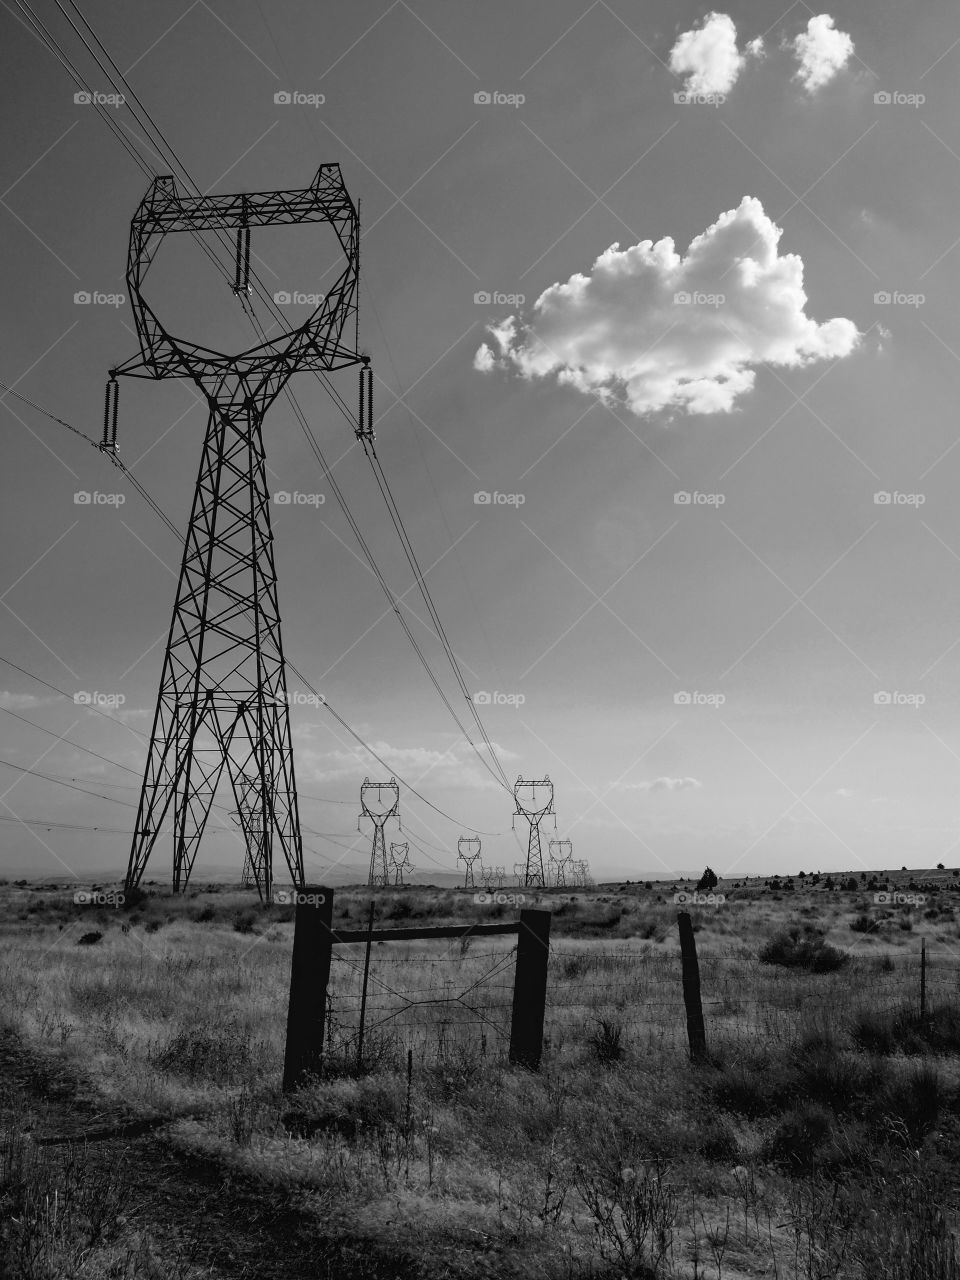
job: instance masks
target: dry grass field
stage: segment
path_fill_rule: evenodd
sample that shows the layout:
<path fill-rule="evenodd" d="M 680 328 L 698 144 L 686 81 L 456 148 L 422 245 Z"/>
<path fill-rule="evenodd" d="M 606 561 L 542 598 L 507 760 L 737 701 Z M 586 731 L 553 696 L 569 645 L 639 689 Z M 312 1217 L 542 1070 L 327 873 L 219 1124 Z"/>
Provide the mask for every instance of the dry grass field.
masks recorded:
<path fill-rule="evenodd" d="M 294 909 L 259 906 L 249 892 L 209 887 L 175 898 L 159 885 L 121 908 L 75 905 L 68 886 L 0 886 L 0 995 L 5 1037 L 0 1147 L 0 1277 L 50 1278 L 246 1276 L 636 1278 L 824 1280 L 958 1280 L 955 1240 L 960 1161 L 960 879 L 941 871 L 879 875 L 878 886 L 919 901 L 878 903 L 868 880 L 843 876 L 717 885 L 725 902 L 694 907 L 709 1060 L 693 1065 L 688 1056 L 673 886 L 631 884 L 544 893 L 535 903 L 553 911 L 543 1067 L 535 1074 L 507 1064 L 514 936 L 374 945 L 362 1057 L 357 1038 L 364 945 L 335 947 L 324 1074 L 289 1100 L 280 1093 Z M 512 919 L 514 905 L 476 904 L 470 893 L 410 887 L 376 891 L 376 926 Z M 366 921 L 369 890 L 336 890 L 334 923 L 356 929 Z M 926 1008 L 920 1017 L 920 937 L 927 945 Z"/>

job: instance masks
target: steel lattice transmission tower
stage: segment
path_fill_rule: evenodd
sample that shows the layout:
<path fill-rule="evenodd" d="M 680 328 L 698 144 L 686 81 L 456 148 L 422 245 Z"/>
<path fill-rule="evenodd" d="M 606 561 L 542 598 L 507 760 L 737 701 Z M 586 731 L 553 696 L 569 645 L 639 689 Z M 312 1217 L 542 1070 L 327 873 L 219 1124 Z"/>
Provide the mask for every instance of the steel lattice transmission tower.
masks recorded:
<path fill-rule="evenodd" d="M 514 796 L 517 807 L 513 816 L 523 816 L 530 825 L 527 858 L 523 873 L 523 886 L 528 887 L 537 886 L 544 887 L 546 883 L 543 864 L 539 827 L 544 817 L 553 815 L 556 826 L 555 812 L 553 807 L 554 787 L 547 775 L 540 780 L 518 778 L 514 788 Z M 538 789 L 541 793 L 539 802 L 537 795 Z"/>
<path fill-rule="evenodd" d="M 238 810 L 230 815 L 240 826 L 245 845 L 245 855 L 241 880 L 241 887 L 248 888 L 255 884 L 263 897 L 264 863 L 262 808 L 257 802 L 258 780 L 245 773 L 240 780 L 242 790 Z"/>
<path fill-rule="evenodd" d="M 559 887 L 567 886 L 566 867 L 572 863 L 572 854 L 573 848 L 572 841 L 568 840 L 548 840 L 548 858 L 554 869 L 554 883 Z"/>
<path fill-rule="evenodd" d="M 458 862 L 462 861 L 465 866 L 465 872 L 464 887 L 476 887 L 473 870 L 474 863 L 479 859 L 481 851 L 481 841 L 479 837 L 469 837 L 463 836 L 458 839 Z"/>
<path fill-rule="evenodd" d="M 399 787 L 394 777 L 383 783 L 372 782 L 366 777 L 361 786 L 361 813 L 358 817 L 358 831 L 362 817 L 369 818 L 373 824 L 373 836 L 368 887 L 379 887 L 389 885 L 390 881 L 384 832 L 385 823 L 392 818 L 397 818 L 398 828 L 402 830 L 399 817 Z M 372 792 L 376 792 L 376 808 L 371 808 Z"/>
<path fill-rule="evenodd" d="M 409 858 L 409 843 L 390 843 L 390 864 L 394 871 L 394 885 L 405 885 L 404 872 L 411 872 L 415 869 Z"/>
<path fill-rule="evenodd" d="M 359 219 L 336 164 L 322 165 L 308 189 L 197 197 L 181 193 L 170 175 L 156 178 L 133 217 L 126 277 L 141 353 L 112 371 L 107 398 L 116 413 L 116 375 L 190 379 L 208 406 L 207 427 L 181 567 L 126 880 L 128 890 L 140 882 L 166 816 L 173 818 L 173 889 L 186 888 L 224 766 L 239 810 L 260 813 L 262 854 L 257 882 L 262 897 L 271 898 L 274 849 L 279 846 L 295 886 L 303 885 L 303 863 L 262 429 L 265 413 L 296 371 L 330 372 L 366 362 L 342 340 L 348 321 L 357 319 Z M 340 275 L 304 324 L 235 355 L 226 355 L 170 334 L 144 297 L 145 277 L 165 235 L 236 232 L 236 293 L 248 308 L 251 228 L 302 223 L 326 223 L 334 229 L 346 261 Z"/>

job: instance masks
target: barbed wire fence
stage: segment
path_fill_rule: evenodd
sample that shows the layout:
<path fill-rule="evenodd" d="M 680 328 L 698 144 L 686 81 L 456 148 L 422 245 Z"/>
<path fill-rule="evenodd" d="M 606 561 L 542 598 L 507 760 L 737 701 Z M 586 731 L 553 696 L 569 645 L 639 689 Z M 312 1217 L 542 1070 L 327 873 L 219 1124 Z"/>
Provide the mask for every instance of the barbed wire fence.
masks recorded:
<path fill-rule="evenodd" d="M 355 1054 L 358 1066 L 386 1059 L 395 1063 L 411 1048 L 419 1060 L 440 1062 L 473 1053 L 481 1058 L 505 1056 L 509 1045 L 517 944 L 476 952 L 458 945 L 433 955 L 411 954 L 372 954 L 368 972 L 369 992 L 366 1002 L 362 998 L 364 955 L 349 945 L 335 951 L 327 1004 L 328 1052 L 348 1062 Z"/>
<path fill-rule="evenodd" d="M 552 1054 L 583 1046 L 605 1024 L 624 1033 L 632 1046 L 682 1049 L 686 1040 L 694 1057 L 705 1054 L 704 1026 L 713 1040 L 788 1042 L 796 1036 L 799 1022 L 822 1016 L 836 1028 L 851 1026 L 864 1010 L 914 1010 L 922 1019 L 942 1003 L 960 1003 L 960 953 L 941 939 L 932 950 L 923 938 L 911 939 L 911 952 L 848 951 L 835 971 L 815 972 L 768 962 L 746 944 L 707 952 L 698 967 L 692 926 L 684 944 L 684 912 L 678 914 L 681 948 L 600 941 L 592 946 L 560 938 L 549 944 L 549 912 L 529 912 L 546 918 L 542 981 L 533 1009 L 539 1021 L 543 1047 Z M 519 953 L 529 931 L 518 924 L 375 930 L 371 918 L 366 930 L 330 931 L 337 946 L 329 946 L 329 979 L 324 982 L 325 1059 L 359 1071 L 399 1066 L 411 1054 L 424 1066 L 515 1059 L 513 1039 L 525 1020 L 518 1012 Z"/>

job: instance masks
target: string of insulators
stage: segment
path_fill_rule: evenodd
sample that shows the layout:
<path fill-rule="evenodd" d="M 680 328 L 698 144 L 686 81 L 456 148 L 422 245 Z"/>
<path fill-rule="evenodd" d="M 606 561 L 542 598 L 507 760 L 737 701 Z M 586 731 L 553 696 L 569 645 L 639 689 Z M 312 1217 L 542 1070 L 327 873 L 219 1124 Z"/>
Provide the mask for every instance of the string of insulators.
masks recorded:
<path fill-rule="evenodd" d="M 117 430 L 119 385 L 115 376 L 111 376 L 106 385 L 104 409 L 103 434 L 100 446 L 102 450 L 117 451 Z"/>
<path fill-rule="evenodd" d="M 359 391 L 358 424 L 357 437 L 372 441 L 376 438 L 373 429 L 373 376 L 369 358 L 364 356 L 359 375 Z"/>
<path fill-rule="evenodd" d="M 249 226 L 242 226 L 237 229 L 236 240 L 235 265 L 235 280 L 233 288 L 235 293 L 250 292 L 250 257 L 251 235 Z"/>

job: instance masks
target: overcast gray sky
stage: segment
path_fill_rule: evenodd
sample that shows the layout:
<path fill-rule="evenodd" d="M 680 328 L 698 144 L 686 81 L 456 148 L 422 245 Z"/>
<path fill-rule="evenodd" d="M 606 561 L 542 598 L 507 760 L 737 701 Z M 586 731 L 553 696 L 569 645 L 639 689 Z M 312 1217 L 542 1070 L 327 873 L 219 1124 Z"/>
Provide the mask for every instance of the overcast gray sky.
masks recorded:
<path fill-rule="evenodd" d="M 377 371 L 378 448 L 471 689 L 492 695 L 483 715 L 509 774 L 553 778 L 558 828 L 599 877 L 811 870 L 957 862 L 960 511 L 956 502 L 960 255 L 960 14 L 945 0 L 788 6 L 607 3 L 296 2 L 88 0 L 81 8 L 201 188 L 223 192 L 307 186 L 320 162 L 339 161 L 364 224 L 361 341 Z M 3 654 L 67 696 L 4 664 L 0 675 L 5 761 L 121 800 L 117 804 L 4 766 L 0 867 L 61 875 L 124 867 L 179 565 L 177 543 L 102 456 L 17 400 L 3 399 Z M 4 145 L 2 162 L 3 382 L 97 436 L 106 370 L 135 351 L 129 305 L 74 303 L 75 293 L 122 294 L 129 222 L 147 181 L 48 50 L 24 27 L 17 5 L 2 3 Z M 482 861 L 510 865 L 519 857 L 509 802 L 459 738 L 365 566 L 285 403 L 275 404 L 265 427 L 273 489 L 325 495 L 326 502 L 273 507 L 286 652 L 367 740 L 456 822 L 400 796 L 420 873 L 455 868 L 456 838 L 467 825 L 486 831 Z M 365 872 L 369 837 L 355 833 L 360 781 L 381 772 L 320 709 L 292 708 L 298 777 L 307 836 L 309 877 L 331 866 Z M 205 417 L 187 384 L 125 381 L 120 390 L 121 456 L 176 522 L 187 521 Z M 411 584 L 363 455 L 315 379 L 302 376 L 294 388 L 393 587 Z M 314 290 L 330 254 L 305 236 L 302 258 L 291 241 L 255 243 L 275 290 Z M 233 304 L 177 277 L 174 257 L 161 287 L 199 327 Z M 44 17 L 96 93 L 111 91 L 55 6 Z M 236 839 L 211 833 L 196 871 L 240 865 Z M 102 715 L 73 701 L 78 691 L 125 700 Z M 77 491 L 124 494 L 124 504 L 75 504 Z M 452 686 L 438 645 L 420 633 L 440 678 Z M 168 876 L 170 848 L 158 846 L 148 874 Z M 322 105 L 275 101 L 276 93 L 323 97 Z M 135 772 L 58 741 L 58 734 Z M 352 399 L 353 372 L 337 384 Z"/>

